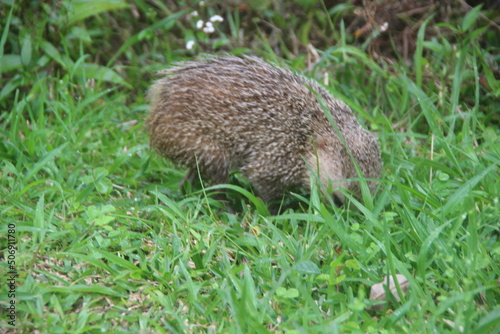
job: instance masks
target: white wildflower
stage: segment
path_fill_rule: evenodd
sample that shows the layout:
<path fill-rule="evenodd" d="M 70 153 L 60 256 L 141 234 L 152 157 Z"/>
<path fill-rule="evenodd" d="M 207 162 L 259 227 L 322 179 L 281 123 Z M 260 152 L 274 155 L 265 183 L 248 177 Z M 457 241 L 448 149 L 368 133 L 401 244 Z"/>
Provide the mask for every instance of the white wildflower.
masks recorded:
<path fill-rule="evenodd" d="M 186 45 L 186 49 L 191 50 L 195 44 L 195 41 L 191 40 L 187 42 Z"/>
<path fill-rule="evenodd" d="M 207 33 L 213 33 L 215 30 L 212 24 L 210 23 L 212 22 L 207 22 L 205 27 L 203 29 L 204 32 Z"/>
<path fill-rule="evenodd" d="M 191 14 L 192 17 L 198 17 L 199 15 L 197 11 L 193 11 Z"/>
<path fill-rule="evenodd" d="M 198 20 L 196 24 L 196 26 L 199 30 L 200 29 L 203 27 L 204 23 L 204 21 L 202 20 Z"/>
<path fill-rule="evenodd" d="M 383 32 L 387 31 L 389 25 L 388 22 L 386 22 L 380 27 L 380 31 Z"/>
<path fill-rule="evenodd" d="M 213 33 L 215 30 L 213 25 L 212 22 L 206 22 L 204 27 L 203 30 L 205 33 Z"/>
<path fill-rule="evenodd" d="M 225 20 L 219 15 L 215 15 L 211 17 L 210 20 L 212 22 L 222 22 Z"/>

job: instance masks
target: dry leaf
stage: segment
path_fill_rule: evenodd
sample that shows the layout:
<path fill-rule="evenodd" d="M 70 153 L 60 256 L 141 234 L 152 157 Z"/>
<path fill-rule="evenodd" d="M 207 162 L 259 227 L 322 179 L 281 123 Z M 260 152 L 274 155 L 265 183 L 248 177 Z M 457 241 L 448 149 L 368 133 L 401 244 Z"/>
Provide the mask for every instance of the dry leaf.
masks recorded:
<path fill-rule="evenodd" d="M 392 275 L 390 276 L 385 276 L 383 282 L 372 285 L 370 292 L 370 299 L 375 300 L 386 301 L 387 299 L 386 290 L 385 292 L 384 286 L 387 286 L 387 280 L 389 280 L 389 291 L 393 294 L 395 298 L 398 302 L 401 300 L 397 291 L 397 289 Z M 398 274 L 397 273 L 396 277 L 402 292 L 405 297 L 410 284 L 404 275 Z M 383 309 L 384 304 L 379 304 L 373 305 L 368 309 L 379 311 Z"/>

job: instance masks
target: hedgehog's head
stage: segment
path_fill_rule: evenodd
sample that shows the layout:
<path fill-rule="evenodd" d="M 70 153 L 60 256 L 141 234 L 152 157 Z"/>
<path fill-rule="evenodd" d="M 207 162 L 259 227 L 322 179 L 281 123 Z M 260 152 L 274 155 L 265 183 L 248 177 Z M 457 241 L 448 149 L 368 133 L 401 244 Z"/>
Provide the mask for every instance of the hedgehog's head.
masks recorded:
<path fill-rule="evenodd" d="M 334 199 L 336 203 L 345 203 L 345 195 L 338 189 L 341 187 L 345 188 L 358 196 L 360 195 L 360 186 L 359 181 L 346 181 L 350 179 L 362 178 L 373 179 L 379 178 L 381 167 L 379 146 L 375 135 L 362 129 L 353 141 L 352 138 L 345 139 L 348 144 L 350 153 L 338 138 L 327 138 L 319 135 L 315 140 L 313 147 L 316 148 L 305 157 L 307 163 L 313 176 L 318 178 L 322 192 L 326 194 L 330 194 Z M 366 180 L 371 191 L 373 191 L 376 185 L 376 181 L 370 180 Z M 358 175 L 355 165 L 352 160 L 353 157 L 362 175 Z"/>

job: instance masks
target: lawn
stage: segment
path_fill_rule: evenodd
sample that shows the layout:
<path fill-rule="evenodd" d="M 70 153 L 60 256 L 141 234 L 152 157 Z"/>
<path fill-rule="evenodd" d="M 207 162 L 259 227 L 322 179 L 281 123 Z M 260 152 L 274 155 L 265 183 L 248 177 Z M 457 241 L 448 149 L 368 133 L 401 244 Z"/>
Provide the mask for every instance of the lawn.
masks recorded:
<path fill-rule="evenodd" d="M 448 1 L 448 16 L 438 4 L 423 12 L 409 8 L 401 29 L 380 15 L 368 15 L 396 10 L 388 0 L 364 8 L 361 1 L 333 3 L 326 1 L 241 2 L 223 1 L 24 1 L 2 0 L 0 8 L 0 333 L 486 333 L 500 333 L 500 128 L 499 9 L 492 1 L 473 8 L 460 1 Z M 147 89 L 155 78 L 155 71 L 202 53 L 252 54 L 317 80 L 354 110 L 360 123 L 378 135 L 384 167 L 376 193 L 361 200 L 352 199 L 338 207 L 318 192 L 286 194 L 281 214 L 271 215 L 241 174 L 234 174 L 227 195 L 236 213 L 229 213 L 216 195 L 220 189 L 188 186 L 181 192 L 178 187 L 187 170 L 162 158 L 150 148 L 144 122 L 148 112 Z M 379 300 L 369 298 L 372 286 L 397 275 L 404 276 L 391 295 L 387 288 Z"/>

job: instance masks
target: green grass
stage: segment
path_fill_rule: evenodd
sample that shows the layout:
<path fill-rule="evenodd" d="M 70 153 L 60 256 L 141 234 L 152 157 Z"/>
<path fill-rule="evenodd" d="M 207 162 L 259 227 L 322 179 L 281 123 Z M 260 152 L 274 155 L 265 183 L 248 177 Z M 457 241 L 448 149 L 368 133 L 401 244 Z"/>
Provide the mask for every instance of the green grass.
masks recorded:
<path fill-rule="evenodd" d="M 36 6 L 23 17 L 19 3 L 1 2 L 0 78 L 0 280 L 0 328 L 7 329 L 5 309 L 10 301 L 6 282 L 8 227 L 15 225 L 17 282 L 16 295 L 16 327 L 19 333 L 189 333 L 492 333 L 500 331 L 500 204 L 500 142 L 499 117 L 498 48 L 492 47 L 490 31 L 474 12 L 449 25 L 454 37 L 427 37 L 423 28 L 418 34 L 413 63 L 377 61 L 343 29 L 334 30 L 338 41 L 317 50 L 320 57 L 314 67 L 307 70 L 305 54 L 296 54 L 290 39 L 278 40 L 264 28 L 257 28 L 254 39 L 262 47 L 250 49 L 249 11 L 259 13 L 277 27 L 295 30 L 299 43 L 307 44 L 313 36 L 327 38 L 323 31 L 342 25 L 340 12 L 350 6 L 335 7 L 327 21 L 317 21 L 324 9 L 301 1 L 305 15 L 294 11 L 290 17 L 270 5 L 250 1 L 251 9 L 227 8 L 214 36 L 204 34 L 195 28 L 196 18 L 186 19 L 184 14 L 196 9 L 205 17 L 221 13 L 221 7 L 191 5 L 191 9 L 155 1 L 113 2 L 102 8 L 98 0 L 93 13 L 72 14 L 69 2 L 63 1 L 59 13 L 51 11 L 52 4 L 32 2 L 23 6 Z M 235 53 L 252 52 L 322 81 L 328 75 L 330 92 L 350 104 L 362 123 L 378 133 L 385 169 L 372 203 L 353 200 L 337 208 L 314 191 L 308 196 L 293 194 L 286 199 L 300 204 L 272 217 L 239 176 L 234 176 L 244 188 L 234 186 L 228 195 L 239 213 L 230 215 L 214 197 L 217 189 L 195 189 L 183 196 L 177 186 L 186 171 L 157 156 L 149 148 L 143 122 L 147 114 L 146 90 L 154 77 L 153 72 L 170 62 L 202 52 L 214 52 L 223 49 Z M 408 292 L 379 311 L 370 310 L 369 289 L 386 275 L 402 274 L 411 282 Z M 186 40 L 196 39 L 195 50 L 185 50 Z"/>

